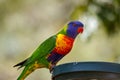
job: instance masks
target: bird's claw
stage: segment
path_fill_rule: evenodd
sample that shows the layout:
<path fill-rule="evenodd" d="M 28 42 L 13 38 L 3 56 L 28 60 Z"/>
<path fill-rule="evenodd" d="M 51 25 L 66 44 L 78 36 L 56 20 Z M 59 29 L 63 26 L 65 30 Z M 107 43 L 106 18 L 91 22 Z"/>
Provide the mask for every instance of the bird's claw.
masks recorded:
<path fill-rule="evenodd" d="M 52 73 L 54 69 L 55 65 L 51 65 L 50 69 L 50 73 Z"/>

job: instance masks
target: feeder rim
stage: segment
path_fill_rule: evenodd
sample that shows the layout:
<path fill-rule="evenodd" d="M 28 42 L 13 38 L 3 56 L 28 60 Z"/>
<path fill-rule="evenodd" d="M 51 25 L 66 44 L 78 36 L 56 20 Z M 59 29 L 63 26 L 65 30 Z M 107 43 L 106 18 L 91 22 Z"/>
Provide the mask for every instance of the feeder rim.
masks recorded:
<path fill-rule="evenodd" d="M 120 64 L 111 62 L 105 62 L 91 61 L 93 62 L 90 61 L 88 62 L 74 62 L 62 64 L 55 67 L 54 68 L 52 73 L 52 77 L 54 77 L 61 74 L 75 72 L 83 72 L 87 71 L 91 72 L 95 71 L 93 72 L 107 72 L 120 74 Z"/>

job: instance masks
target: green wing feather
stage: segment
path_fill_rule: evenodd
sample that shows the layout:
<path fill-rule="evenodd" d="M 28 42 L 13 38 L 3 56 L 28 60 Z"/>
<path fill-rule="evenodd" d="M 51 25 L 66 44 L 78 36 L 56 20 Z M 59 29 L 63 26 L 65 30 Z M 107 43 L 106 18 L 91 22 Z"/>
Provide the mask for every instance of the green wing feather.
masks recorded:
<path fill-rule="evenodd" d="M 26 65 L 38 59 L 39 58 L 45 57 L 46 56 L 54 49 L 56 42 L 56 36 L 53 36 L 51 37 L 46 40 L 35 50 L 30 58 L 28 58 L 27 62 L 24 64 Z"/>
<path fill-rule="evenodd" d="M 29 64 L 35 61 L 40 58 L 45 57 L 55 48 L 56 40 L 56 35 L 53 36 L 44 41 L 33 53 L 29 58 L 24 61 L 21 62 L 15 65 L 14 67 L 19 66 L 21 66 L 18 68 L 20 68 Z"/>

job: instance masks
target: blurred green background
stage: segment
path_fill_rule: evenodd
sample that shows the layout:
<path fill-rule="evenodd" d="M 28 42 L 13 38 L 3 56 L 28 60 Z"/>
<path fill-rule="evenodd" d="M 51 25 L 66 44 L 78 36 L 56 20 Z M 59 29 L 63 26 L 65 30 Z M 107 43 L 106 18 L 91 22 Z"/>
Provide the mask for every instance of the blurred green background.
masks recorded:
<path fill-rule="evenodd" d="M 85 26 L 85 30 L 83 34 L 78 36 L 76 40 L 73 48 L 71 52 L 57 64 L 69 63 L 67 62 L 86 61 L 106 61 L 111 62 L 120 63 L 120 0 L 0 0 L 0 64 L 0 80 L 16 80 L 16 79 L 19 75 L 21 73 L 22 69 L 18 70 L 12 66 L 28 57 L 33 50 L 42 42 L 47 38 L 56 33 L 60 30 L 65 23 L 71 20 L 79 20 L 83 22 Z M 37 70 L 29 76 L 26 80 L 51 80 L 51 75 L 47 69 L 40 69 L 38 70 Z"/>

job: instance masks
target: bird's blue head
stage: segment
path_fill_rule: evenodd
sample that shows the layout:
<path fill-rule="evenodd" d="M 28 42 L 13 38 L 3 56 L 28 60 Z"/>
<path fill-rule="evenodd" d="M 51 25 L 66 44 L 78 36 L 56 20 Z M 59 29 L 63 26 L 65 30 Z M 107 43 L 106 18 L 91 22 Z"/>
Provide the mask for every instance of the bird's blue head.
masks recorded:
<path fill-rule="evenodd" d="M 76 38 L 76 36 L 80 33 L 82 33 L 84 29 L 83 30 L 84 25 L 79 21 L 73 21 L 69 22 L 67 26 L 68 26 L 66 32 L 67 36 L 71 37 L 72 38 Z"/>

